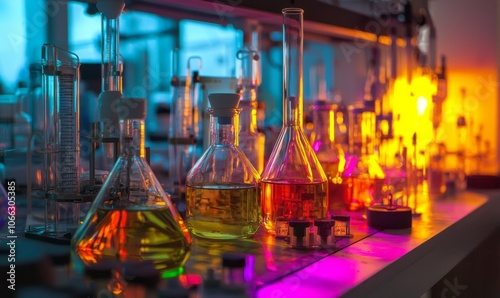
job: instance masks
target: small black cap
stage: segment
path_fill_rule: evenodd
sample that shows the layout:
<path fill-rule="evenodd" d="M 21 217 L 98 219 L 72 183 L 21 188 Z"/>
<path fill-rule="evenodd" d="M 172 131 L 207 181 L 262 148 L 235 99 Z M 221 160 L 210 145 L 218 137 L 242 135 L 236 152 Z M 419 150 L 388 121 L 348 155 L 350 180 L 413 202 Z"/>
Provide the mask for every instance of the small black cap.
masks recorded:
<path fill-rule="evenodd" d="M 246 255 L 241 253 L 224 253 L 222 256 L 222 265 L 223 267 L 234 268 L 244 268 L 246 264 Z"/>

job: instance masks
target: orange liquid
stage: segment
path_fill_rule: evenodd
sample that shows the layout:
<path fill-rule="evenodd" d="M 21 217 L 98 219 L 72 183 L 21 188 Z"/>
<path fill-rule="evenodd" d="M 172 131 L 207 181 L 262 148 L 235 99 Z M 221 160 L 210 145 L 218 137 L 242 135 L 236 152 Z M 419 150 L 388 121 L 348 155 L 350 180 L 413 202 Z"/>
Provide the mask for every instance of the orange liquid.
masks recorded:
<path fill-rule="evenodd" d="M 276 235 L 276 221 L 286 221 L 299 219 L 302 220 L 311 220 L 325 218 L 327 210 L 327 181 L 323 182 L 305 184 L 295 183 L 277 183 L 261 182 L 263 205 L 263 212 L 264 224 L 268 232 Z"/>
<path fill-rule="evenodd" d="M 358 178 L 348 177 L 343 179 L 344 197 L 344 201 L 349 211 L 356 211 L 361 210 L 370 205 L 370 204 L 373 199 L 373 192 L 374 184 L 372 179 L 366 178 Z"/>
<path fill-rule="evenodd" d="M 342 185 L 342 178 L 339 173 L 339 162 L 322 162 L 321 164 L 326 175 L 328 180 L 328 191 L 327 195 L 328 201 L 328 211 L 339 211 L 345 209 L 345 205 L 343 201 L 343 196 L 344 188 Z"/>
<path fill-rule="evenodd" d="M 342 183 L 344 190 L 343 189 L 344 197 L 344 202 L 348 210 L 353 211 L 363 210 L 374 203 L 382 203 L 385 196 L 384 190 L 385 180 L 378 178 L 374 179 L 368 178 L 348 177 L 343 179 Z"/>

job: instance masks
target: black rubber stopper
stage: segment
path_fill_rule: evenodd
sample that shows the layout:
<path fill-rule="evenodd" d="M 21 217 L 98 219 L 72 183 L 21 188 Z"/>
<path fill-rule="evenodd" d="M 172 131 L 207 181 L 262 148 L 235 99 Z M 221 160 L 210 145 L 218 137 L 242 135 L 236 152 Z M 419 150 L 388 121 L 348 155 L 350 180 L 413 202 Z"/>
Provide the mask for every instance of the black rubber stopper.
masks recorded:
<path fill-rule="evenodd" d="M 222 256 L 222 265 L 223 267 L 232 268 L 244 268 L 246 264 L 246 255 L 241 253 L 224 253 Z"/>
<path fill-rule="evenodd" d="M 411 228 L 412 224 L 412 213 L 410 207 L 398 206 L 392 206 L 392 208 L 387 208 L 389 206 L 375 205 L 367 208 L 367 221 L 369 226 L 374 228 L 381 229 L 406 229 Z"/>
<path fill-rule="evenodd" d="M 323 219 L 321 220 L 316 220 L 315 219 L 314 224 L 318 229 L 318 233 L 321 238 L 325 238 L 331 235 L 331 229 L 334 225 L 335 221 L 330 219 Z"/>
<path fill-rule="evenodd" d="M 295 228 L 294 229 L 294 235 L 292 235 L 298 237 L 296 238 L 301 238 L 305 237 L 306 231 L 306 227 L 307 229 L 310 225 L 311 224 L 310 221 L 304 220 L 290 220 L 289 223 L 289 227 Z"/>

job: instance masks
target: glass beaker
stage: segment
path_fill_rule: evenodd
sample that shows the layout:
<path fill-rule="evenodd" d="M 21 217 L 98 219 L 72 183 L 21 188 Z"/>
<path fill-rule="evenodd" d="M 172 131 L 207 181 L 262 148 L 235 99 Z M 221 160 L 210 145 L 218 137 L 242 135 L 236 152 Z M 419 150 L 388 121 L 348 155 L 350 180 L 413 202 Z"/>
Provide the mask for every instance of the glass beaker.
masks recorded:
<path fill-rule="evenodd" d="M 311 142 L 313 149 L 317 156 L 328 179 L 328 211 L 336 211 L 344 209 L 344 204 L 342 198 L 343 194 L 342 179 L 342 174 L 345 164 L 345 157 L 341 145 L 336 142 L 335 130 L 336 116 L 336 105 L 328 103 L 323 100 L 316 100 L 313 106 L 313 118 L 314 128 L 311 137 Z"/>
<path fill-rule="evenodd" d="M 279 232 L 289 230 L 283 224 L 288 225 L 289 220 L 308 220 L 312 223 L 314 219 L 321 219 L 326 217 L 327 207 L 327 178 L 320 163 L 303 130 L 303 10 L 298 8 L 287 8 L 282 11 L 283 15 L 283 123 L 281 131 L 262 176 L 261 190 L 262 192 L 264 224 L 268 232 L 281 236 Z"/>
<path fill-rule="evenodd" d="M 375 114 L 372 108 L 356 106 L 349 106 L 349 153 L 346 159 L 346 163 L 343 175 L 344 197 L 344 202 L 347 208 L 351 211 L 363 210 L 374 202 L 381 202 L 383 199 L 383 190 L 385 183 L 385 174 L 378 162 L 374 154 L 375 124 Z"/>
<path fill-rule="evenodd" d="M 211 120 L 210 146 L 189 172 L 186 181 L 187 190 L 186 194 L 187 212 L 186 217 L 190 230 L 194 235 L 205 238 L 220 239 L 226 239 L 247 238 L 253 236 L 259 227 L 261 218 L 261 207 L 259 183 L 260 178 L 259 174 L 238 146 L 238 115 L 241 110 L 237 108 L 239 101 L 239 94 L 233 93 L 215 93 L 208 96 L 212 109 L 209 109 Z"/>
<path fill-rule="evenodd" d="M 82 224 L 77 231 L 72 241 L 72 245 L 76 253 L 86 266 L 110 262 L 151 261 L 162 274 L 166 272 L 178 272 L 188 258 L 190 252 L 191 240 L 189 233 L 180 215 L 171 202 L 169 195 L 165 192 L 145 159 L 145 129 L 144 120 L 146 113 L 146 100 L 139 98 L 131 98 L 120 101 L 118 108 L 118 113 L 120 117 L 120 134 L 121 154 L 107 179 L 98 194 Z"/>

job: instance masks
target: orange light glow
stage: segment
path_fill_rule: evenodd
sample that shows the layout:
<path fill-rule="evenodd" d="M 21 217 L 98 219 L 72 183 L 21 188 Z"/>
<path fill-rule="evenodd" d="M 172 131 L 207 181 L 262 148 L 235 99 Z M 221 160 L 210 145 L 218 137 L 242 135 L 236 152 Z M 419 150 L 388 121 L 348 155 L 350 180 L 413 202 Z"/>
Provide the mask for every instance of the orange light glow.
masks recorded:
<path fill-rule="evenodd" d="M 145 126 L 143 122 L 140 126 L 140 135 L 141 141 L 140 139 L 141 144 L 145 144 Z M 145 158 L 146 156 L 145 152 L 145 148 L 146 147 L 142 146 L 140 148 L 140 156 L 141 158 Z"/>
<path fill-rule="evenodd" d="M 329 132 L 329 140 L 333 143 L 335 140 L 335 129 L 334 127 L 335 123 L 334 116 L 334 112 L 335 111 L 331 110 L 329 112 L 329 122 L 328 120 L 329 126 L 330 126 L 328 130 Z"/>
<path fill-rule="evenodd" d="M 42 185 L 42 173 L 41 169 L 37 169 L 36 172 L 36 184 L 38 185 Z"/>

